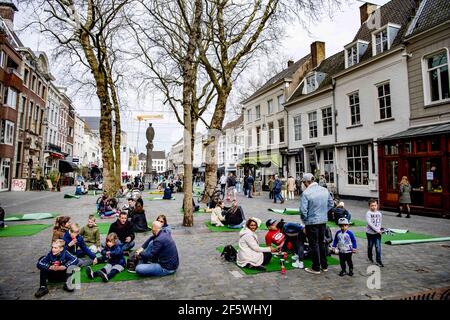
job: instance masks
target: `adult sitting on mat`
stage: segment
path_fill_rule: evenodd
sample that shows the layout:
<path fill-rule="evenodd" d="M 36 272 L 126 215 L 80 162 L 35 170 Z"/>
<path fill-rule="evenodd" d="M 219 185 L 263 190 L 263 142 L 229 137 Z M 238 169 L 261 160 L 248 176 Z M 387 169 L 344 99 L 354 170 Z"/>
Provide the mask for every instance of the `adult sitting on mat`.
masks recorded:
<path fill-rule="evenodd" d="M 343 218 L 347 219 L 350 224 L 351 222 L 351 216 L 350 212 L 346 209 L 344 207 L 344 202 L 340 201 L 337 206 L 331 209 L 333 220 L 337 225 L 339 220 L 339 219 Z"/>
<path fill-rule="evenodd" d="M 143 245 L 143 246 L 136 251 L 136 255 L 139 259 L 139 263 L 136 267 L 136 273 L 140 276 L 166 276 L 175 273 L 179 265 L 179 259 L 176 245 L 170 234 L 167 230 L 162 230 L 163 224 L 158 221 L 154 221 L 152 225 L 152 235 Z"/>
<path fill-rule="evenodd" d="M 134 210 L 132 210 L 131 223 L 133 226 L 133 231 L 136 232 L 146 232 L 150 230 L 148 227 L 147 219 L 146 218 L 145 211 L 143 208 L 143 202 L 141 198 L 137 199 L 136 204 Z"/>
<path fill-rule="evenodd" d="M 167 232 L 171 233 L 171 227 L 168 225 L 166 216 L 163 214 L 162 214 L 157 217 L 156 221 L 159 221 L 163 225 L 161 230 L 163 231 L 167 231 Z"/>
<path fill-rule="evenodd" d="M 124 252 L 128 251 L 133 248 L 135 244 L 134 240 L 135 236 L 133 229 L 133 225 L 127 220 L 127 213 L 122 212 L 114 223 L 111 224 L 109 229 L 108 234 L 115 233 L 118 237 L 120 241 L 120 246 Z"/>
<path fill-rule="evenodd" d="M 230 208 L 226 208 L 224 216 L 225 218 L 224 224 L 229 228 L 235 229 L 239 229 L 243 227 L 245 223 L 245 216 L 242 207 L 238 205 L 236 200 L 232 200 L 232 207 Z"/>
<path fill-rule="evenodd" d="M 224 204 L 222 200 L 218 200 L 220 201 L 216 204 L 216 207 L 212 210 L 211 215 L 211 225 L 222 227 L 224 226 L 223 222 L 225 221 L 225 217 L 222 215 L 223 207 L 224 209 Z"/>
<path fill-rule="evenodd" d="M 274 247 L 260 247 L 256 232 L 257 228 L 260 223 L 259 219 L 255 218 L 250 218 L 246 223 L 246 227 L 239 233 L 240 237 L 238 245 L 239 245 L 237 256 L 237 265 L 241 267 L 246 267 L 258 270 L 264 271 L 267 269 L 263 266 L 268 264 L 271 260 L 272 256 L 272 252 L 276 252 L 278 249 Z"/>
<path fill-rule="evenodd" d="M 98 205 L 98 212 L 101 218 L 103 218 L 112 217 L 116 215 L 116 212 L 110 204 L 110 200 L 106 194 L 103 194 L 101 199 Z"/>
<path fill-rule="evenodd" d="M 167 186 L 164 190 L 164 192 L 163 199 L 166 200 L 171 200 L 172 198 L 172 190 L 168 187 Z"/>

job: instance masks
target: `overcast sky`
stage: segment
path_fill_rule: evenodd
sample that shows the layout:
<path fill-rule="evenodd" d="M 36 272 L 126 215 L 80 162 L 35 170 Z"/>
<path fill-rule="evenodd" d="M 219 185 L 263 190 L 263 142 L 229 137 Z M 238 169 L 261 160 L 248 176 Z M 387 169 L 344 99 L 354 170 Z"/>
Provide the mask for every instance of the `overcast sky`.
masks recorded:
<path fill-rule="evenodd" d="M 326 57 L 330 56 L 342 50 L 344 46 L 352 41 L 360 25 L 359 8 L 364 2 L 356 0 L 344 1 L 340 10 L 335 12 L 332 17 L 324 15 L 321 21 L 312 21 L 307 31 L 297 23 L 287 28 L 285 38 L 281 45 L 282 53 L 295 61 L 310 53 L 310 44 L 315 41 L 324 41 L 326 45 Z M 139 152 L 145 152 L 145 130 L 148 125 L 146 122 L 138 123 L 135 119 L 137 115 L 157 113 L 164 115 L 164 120 L 156 120 L 152 122 L 155 130 L 154 150 L 161 150 L 170 151 L 171 145 L 182 137 L 182 129 L 170 111 L 160 103 L 158 93 L 147 93 L 143 99 L 138 100 L 132 92 L 126 92 L 127 100 L 131 106 L 128 112 L 122 113 L 122 129 L 128 133 L 128 146 L 137 146 L 139 133 Z M 40 34 L 34 34 L 30 32 L 20 32 L 19 35 L 24 45 L 36 51 L 47 51 L 50 59 L 52 49 Z M 72 95 L 76 110 L 82 116 L 99 116 L 98 105 L 96 98 L 86 101 Z M 27 22 L 30 16 L 20 10 L 15 17 L 15 24 L 20 26 Z M 57 66 L 59 62 L 55 62 L 50 65 L 51 72 L 56 76 L 58 83 L 58 73 Z M 375 0 L 370 2 L 382 5 L 389 0 Z"/>

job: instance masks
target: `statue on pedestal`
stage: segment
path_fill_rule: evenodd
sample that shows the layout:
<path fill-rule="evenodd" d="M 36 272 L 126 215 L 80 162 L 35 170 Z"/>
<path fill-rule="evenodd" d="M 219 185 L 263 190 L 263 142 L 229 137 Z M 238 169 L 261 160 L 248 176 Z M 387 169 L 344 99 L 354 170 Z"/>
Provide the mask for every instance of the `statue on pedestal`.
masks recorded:
<path fill-rule="evenodd" d="M 152 182 L 152 159 L 153 141 L 155 133 L 151 123 L 149 123 L 149 126 L 146 131 L 146 137 L 148 142 L 146 145 L 147 154 L 146 155 L 146 173 L 145 171 L 146 181 Z"/>

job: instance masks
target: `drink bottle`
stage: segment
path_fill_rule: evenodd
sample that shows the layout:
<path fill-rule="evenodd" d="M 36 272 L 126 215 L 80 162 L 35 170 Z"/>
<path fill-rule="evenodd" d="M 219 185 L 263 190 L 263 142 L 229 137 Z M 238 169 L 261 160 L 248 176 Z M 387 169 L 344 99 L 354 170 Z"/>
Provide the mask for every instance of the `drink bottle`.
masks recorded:
<path fill-rule="evenodd" d="M 281 270 L 281 274 L 284 275 L 286 274 L 286 271 L 284 263 L 285 260 L 284 259 L 280 259 Z"/>
<path fill-rule="evenodd" d="M 286 260 L 287 260 L 288 256 L 286 252 L 284 252 L 283 255 L 283 259 Z"/>

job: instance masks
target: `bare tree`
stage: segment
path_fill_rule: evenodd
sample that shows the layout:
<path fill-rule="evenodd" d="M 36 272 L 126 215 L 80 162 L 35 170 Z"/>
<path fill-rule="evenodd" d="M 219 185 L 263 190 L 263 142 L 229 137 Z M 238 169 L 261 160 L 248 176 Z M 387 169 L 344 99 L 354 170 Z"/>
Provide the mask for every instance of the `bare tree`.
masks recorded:
<path fill-rule="evenodd" d="M 136 10 L 134 15 L 129 17 L 129 28 L 136 44 L 136 50 L 130 52 L 134 60 L 142 63 L 138 67 L 145 66 L 139 74 L 139 88 L 144 87 L 150 83 L 152 87 L 162 92 L 165 98 L 164 102 L 174 113 L 178 122 L 183 126 L 184 153 L 183 151 L 184 169 L 183 179 L 184 187 L 184 198 L 183 203 L 184 211 L 183 226 L 193 226 L 193 197 L 192 193 L 193 159 L 193 152 L 198 121 L 203 121 L 206 125 L 203 115 L 208 105 L 215 98 L 215 93 L 209 82 L 202 81 L 201 73 L 198 55 L 198 44 L 201 38 L 201 26 L 203 11 L 203 0 L 190 1 L 174 0 L 163 1 L 139 0 L 140 6 Z"/>
<path fill-rule="evenodd" d="M 246 68 L 251 60 L 257 53 L 265 50 L 269 44 L 280 39 L 284 25 L 294 17 L 299 18 L 301 22 L 305 17 L 317 19 L 324 10 L 336 4 L 339 0 L 257 0 L 242 2 L 238 2 L 227 0 L 205 0 L 206 16 L 204 27 L 205 36 L 199 46 L 199 53 L 201 61 L 217 92 L 216 103 L 209 128 L 214 129 L 214 133 L 222 129 L 223 121 L 225 117 L 227 104 L 234 82 Z M 203 201 L 207 202 L 208 194 L 212 193 L 217 183 L 217 150 L 218 140 L 215 134 L 209 136 L 204 145 L 207 150 L 206 169 L 206 195 Z"/>
<path fill-rule="evenodd" d="M 79 2 L 71 0 L 23 0 L 22 2 L 33 7 L 33 22 L 29 25 L 36 24 L 41 31 L 58 44 L 57 54 L 60 58 L 70 56 L 72 65 L 77 68 L 81 66 L 92 74 L 88 83 L 95 85 L 95 91 L 100 103 L 100 133 L 103 167 L 104 187 L 109 195 L 115 195 L 120 185 L 120 143 L 121 133 L 119 100 L 117 89 L 117 78 L 115 78 L 115 67 L 117 59 L 116 50 L 117 43 L 115 38 L 124 22 L 123 18 L 126 5 L 132 2 L 132 0 L 90 0 Z"/>

